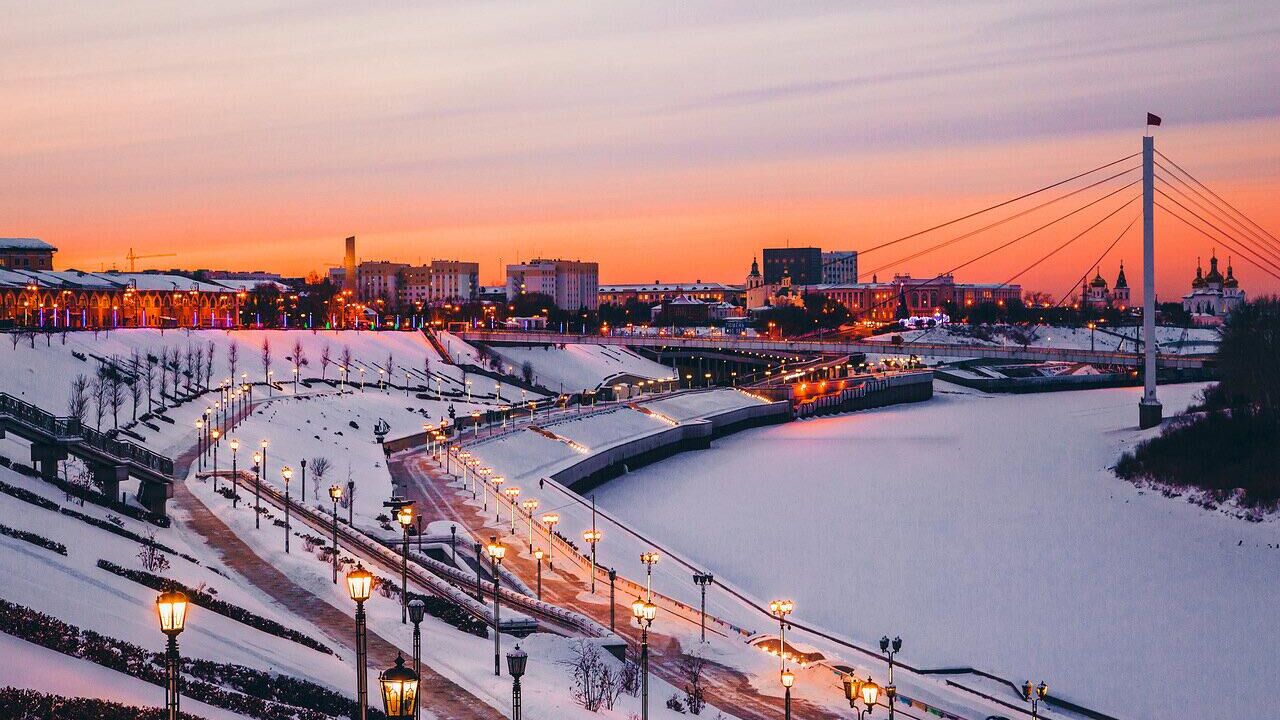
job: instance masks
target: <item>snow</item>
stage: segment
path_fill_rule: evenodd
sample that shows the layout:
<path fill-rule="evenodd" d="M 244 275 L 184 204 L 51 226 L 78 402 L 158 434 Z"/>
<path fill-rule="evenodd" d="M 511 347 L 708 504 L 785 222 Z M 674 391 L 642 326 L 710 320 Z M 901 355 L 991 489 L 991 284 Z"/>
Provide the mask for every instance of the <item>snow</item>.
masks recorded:
<path fill-rule="evenodd" d="M 569 344 L 560 349 L 549 345 L 538 347 L 513 346 L 493 348 L 494 352 L 501 357 L 512 373 L 519 375 L 525 361 L 533 367 L 535 382 L 557 392 L 577 392 L 610 384 L 611 379 L 625 374 L 647 379 L 659 379 L 675 376 L 672 369 L 642 357 L 625 347 L 584 344 Z"/>
<path fill-rule="evenodd" d="M 1280 700 L 1273 685 L 1262 681 L 1280 657 L 1279 533 L 1275 523 L 1251 524 L 1133 487 L 1115 478 L 1109 469 L 1124 449 L 1152 433 L 1135 430 L 1139 388 L 992 397 L 941 384 L 933 401 L 754 430 L 717 441 L 710 451 L 683 454 L 617 479 L 594 491 L 599 505 L 760 599 L 788 595 L 798 603 L 794 618 L 849 635 L 869 646 L 884 633 L 905 637 L 904 660 L 922 667 L 973 666 L 1016 680 L 1045 678 L 1055 694 L 1122 717 L 1249 717 Z M 1178 385 L 1159 389 L 1168 415 L 1187 405 L 1202 386 Z M 1213 693 L 1186 681 L 1187 667 L 1211 668 Z M 664 593 L 677 580 L 662 578 Z"/>

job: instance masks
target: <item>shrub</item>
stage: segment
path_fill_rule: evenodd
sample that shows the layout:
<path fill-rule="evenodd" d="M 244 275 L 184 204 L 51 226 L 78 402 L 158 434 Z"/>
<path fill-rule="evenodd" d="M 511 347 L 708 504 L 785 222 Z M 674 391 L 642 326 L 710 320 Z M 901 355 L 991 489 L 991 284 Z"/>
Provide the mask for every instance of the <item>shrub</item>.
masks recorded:
<path fill-rule="evenodd" d="M 36 718 L 47 720 L 164 720 L 167 716 L 165 709 L 156 707 L 144 708 L 94 698 L 70 697 L 11 687 L 0 688 L 0 717 L 21 719 Z M 184 712 L 179 715 L 184 720 L 200 720 L 196 716 Z"/>
<path fill-rule="evenodd" d="M 152 543 L 158 549 L 169 554 L 176 555 L 194 564 L 199 564 L 199 560 L 191 555 L 179 552 L 167 545 L 121 527 L 122 520 L 112 515 L 110 520 L 103 520 L 69 508 L 61 508 L 61 513 L 117 535 L 141 543 Z"/>
<path fill-rule="evenodd" d="M 127 569 L 101 558 L 97 564 L 101 569 L 159 591 L 174 589 L 184 592 L 192 604 L 204 608 L 271 635 L 289 640 L 326 654 L 333 654 L 332 650 L 322 643 L 298 631 L 288 628 L 273 620 L 263 617 L 243 608 L 214 597 L 212 590 L 190 588 L 182 583 L 153 573 Z"/>
<path fill-rule="evenodd" d="M 26 489 L 14 486 L 0 480 L 0 492 L 44 509 L 56 511 L 61 507 L 58 504 Z"/>
<path fill-rule="evenodd" d="M 0 535 L 4 535 L 25 541 L 52 551 L 64 556 L 68 554 L 64 544 L 43 537 L 34 533 L 16 529 L 0 524 Z"/>

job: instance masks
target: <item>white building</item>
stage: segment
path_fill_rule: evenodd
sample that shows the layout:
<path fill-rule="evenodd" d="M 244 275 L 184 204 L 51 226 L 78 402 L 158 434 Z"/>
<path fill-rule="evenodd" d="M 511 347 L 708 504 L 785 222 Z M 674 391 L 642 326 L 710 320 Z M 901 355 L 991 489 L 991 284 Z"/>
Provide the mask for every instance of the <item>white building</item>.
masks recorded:
<path fill-rule="evenodd" d="M 571 261 L 555 259 L 534 259 L 526 263 L 507 266 L 507 295 L 509 299 L 525 294 L 543 294 L 552 298 L 556 306 L 565 310 L 576 311 L 582 308 L 593 311 L 598 308 L 598 264 L 593 262 Z"/>
<path fill-rule="evenodd" d="M 822 284 L 852 284 L 857 282 L 857 251 L 825 251 L 821 253 L 822 269 Z"/>
<path fill-rule="evenodd" d="M 1233 274 L 1233 270 L 1229 260 L 1225 277 L 1219 272 L 1216 254 L 1211 257 L 1211 267 L 1208 275 L 1204 275 L 1198 261 L 1196 276 L 1192 283 L 1191 292 L 1183 297 L 1182 303 L 1184 310 L 1190 313 L 1197 324 L 1220 324 L 1223 318 L 1234 309 L 1246 301 L 1246 296 Z"/>
<path fill-rule="evenodd" d="M 457 301 L 468 301 L 476 299 L 479 294 L 479 263 L 450 260 L 432 260 L 429 271 L 431 300 L 444 302 Z"/>

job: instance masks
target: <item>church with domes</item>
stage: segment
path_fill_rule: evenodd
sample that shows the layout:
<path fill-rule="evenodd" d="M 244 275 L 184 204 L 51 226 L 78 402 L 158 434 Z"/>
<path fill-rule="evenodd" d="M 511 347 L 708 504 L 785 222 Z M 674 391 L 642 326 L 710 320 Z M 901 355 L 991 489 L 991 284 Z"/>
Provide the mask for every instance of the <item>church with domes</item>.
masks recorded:
<path fill-rule="evenodd" d="M 1229 259 L 1225 276 L 1218 270 L 1218 260 L 1215 253 L 1211 256 L 1209 273 L 1205 274 L 1198 260 L 1196 274 L 1191 284 L 1191 292 L 1183 297 L 1182 302 L 1183 308 L 1192 315 L 1197 324 L 1220 324 L 1223 318 L 1234 309 L 1246 301 L 1245 293 L 1239 286 L 1239 282 L 1235 277 Z"/>
<path fill-rule="evenodd" d="M 1096 310 L 1112 308 L 1122 311 L 1127 310 L 1130 304 L 1130 290 L 1125 273 L 1123 262 L 1121 262 L 1114 287 L 1110 287 L 1107 282 L 1100 274 L 1100 268 L 1096 270 L 1094 278 L 1085 287 L 1083 300 L 1085 307 Z"/>

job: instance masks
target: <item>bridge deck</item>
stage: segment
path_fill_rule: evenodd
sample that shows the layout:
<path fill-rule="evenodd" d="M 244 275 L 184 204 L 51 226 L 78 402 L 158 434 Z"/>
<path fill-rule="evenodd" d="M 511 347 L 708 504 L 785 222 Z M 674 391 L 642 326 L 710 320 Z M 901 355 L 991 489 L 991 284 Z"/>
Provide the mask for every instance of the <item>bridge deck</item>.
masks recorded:
<path fill-rule="evenodd" d="M 928 357 L 985 358 L 1025 361 L 1060 361 L 1131 367 L 1141 367 L 1142 355 L 1114 351 L 1061 348 L 988 346 L 939 343 L 907 343 L 899 345 L 861 340 L 795 340 L 729 336 L 693 337 L 637 335 L 586 335 L 545 332 L 523 332 L 469 330 L 456 333 L 465 340 L 541 345 L 554 344 L 589 344 L 640 347 L 747 351 L 751 352 L 848 354 L 853 353 Z M 1193 369 L 1205 367 L 1213 359 L 1201 356 L 1159 354 L 1157 364 L 1164 368 Z"/>

